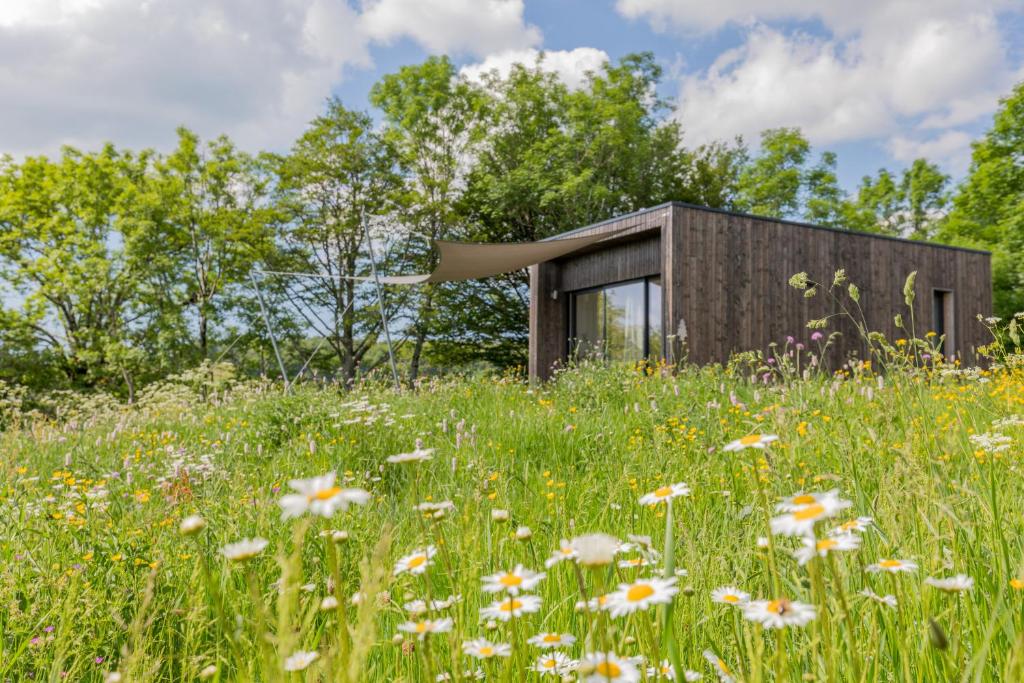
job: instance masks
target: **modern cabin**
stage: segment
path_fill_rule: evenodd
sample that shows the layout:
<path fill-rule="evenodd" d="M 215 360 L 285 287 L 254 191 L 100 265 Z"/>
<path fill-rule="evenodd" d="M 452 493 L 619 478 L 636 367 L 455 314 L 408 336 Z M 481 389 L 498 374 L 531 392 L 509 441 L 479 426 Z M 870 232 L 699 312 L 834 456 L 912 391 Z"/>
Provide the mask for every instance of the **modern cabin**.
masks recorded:
<path fill-rule="evenodd" d="M 725 363 L 734 352 L 768 348 L 772 342 L 783 344 L 788 335 L 810 347 L 808 322 L 838 312 L 837 305 L 821 291 L 812 299 L 788 284 L 792 275 L 805 271 L 813 281 L 829 284 L 840 267 L 860 290 L 860 306 L 870 329 L 883 332 L 890 340 L 908 335 L 893 322 L 897 313 L 911 325 L 902 289 L 909 273 L 917 271 L 913 320 L 918 337 L 934 330 L 943 340 L 943 355 L 974 361 L 976 348 L 991 341 L 977 315 L 990 316 L 992 303 L 990 253 L 981 251 L 806 224 L 672 202 L 570 231 L 550 239 L 606 234 L 609 238 L 567 255 L 531 266 L 529 374 L 543 379 L 574 354 L 597 354 L 610 360 L 679 359 L 684 352 L 689 362 Z M 827 358 L 834 365 L 865 354 L 866 350 L 852 323 L 840 316 L 831 318 L 823 333 L 841 332 Z"/>

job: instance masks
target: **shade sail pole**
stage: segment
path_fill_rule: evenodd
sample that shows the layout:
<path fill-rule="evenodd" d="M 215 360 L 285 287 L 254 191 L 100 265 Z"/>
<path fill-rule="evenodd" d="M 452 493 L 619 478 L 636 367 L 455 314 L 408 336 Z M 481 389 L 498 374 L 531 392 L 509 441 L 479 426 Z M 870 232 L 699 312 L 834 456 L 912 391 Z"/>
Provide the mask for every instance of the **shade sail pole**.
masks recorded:
<path fill-rule="evenodd" d="M 376 265 L 371 235 L 370 234 L 364 209 L 362 213 L 362 222 L 370 260 L 372 274 L 375 284 L 378 302 L 388 350 L 390 366 L 396 390 L 401 390 L 401 385 L 393 352 L 392 342 L 389 329 L 389 323 L 382 297 L 382 288 Z"/>
<path fill-rule="evenodd" d="M 284 384 L 285 394 L 289 393 L 290 385 L 283 361 L 279 351 L 275 336 L 270 321 L 262 293 L 254 273 L 250 270 L 250 278 L 256 292 L 261 314 L 264 320 L 274 353 L 277 360 Z"/>

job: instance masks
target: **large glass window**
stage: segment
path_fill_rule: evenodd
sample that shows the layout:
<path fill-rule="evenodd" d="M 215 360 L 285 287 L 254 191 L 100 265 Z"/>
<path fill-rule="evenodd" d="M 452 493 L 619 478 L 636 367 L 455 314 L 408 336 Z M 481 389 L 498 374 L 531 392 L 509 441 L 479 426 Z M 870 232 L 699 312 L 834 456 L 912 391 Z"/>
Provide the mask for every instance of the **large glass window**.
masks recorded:
<path fill-rule="evenodd" d="M 570 339 L 571 353 L 584 357 L 599 357 L 611 360 L 636 361 L 646 357 L 660 357 L 662 352 L 661 293 L 660 278 L 654 277 L 581 292 L 573 293 Z"/>

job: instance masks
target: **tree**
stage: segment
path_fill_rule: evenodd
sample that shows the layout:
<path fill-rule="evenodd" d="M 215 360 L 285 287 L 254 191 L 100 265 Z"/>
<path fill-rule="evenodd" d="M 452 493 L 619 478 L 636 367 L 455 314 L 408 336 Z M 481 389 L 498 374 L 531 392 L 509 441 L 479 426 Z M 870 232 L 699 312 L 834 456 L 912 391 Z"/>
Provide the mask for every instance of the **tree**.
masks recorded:
<path fill-rule="evenodd" d="M 824 152 L 818 164 L 805 172 L 804 181 L 805 195 L 803 216 L 805 220 L 817 225 L 833 227 L 845 227 L 847 200 L 846 194 L 839 186 L 836 172 L 837 158 L 834 152 Z"/>
<path fill-rule="evenodd" d="M 4 311 L 1 331 L 5 345 L 18 347 L 17 357 L 34 356 L 55 365 L 67 385 L 81 388 L 110 387 L 123 380 L 131 392 L 139 367 L 137 354 L 129 350 L 144 343 L 151 309 L 142 298 L 143 283 L 154 267 L 138 240 L 149 225 L 138 209 L 146 194 L 150 155 L 119 152 L 109 144 L 97 153 L 84 153 L 65 147 L 58 162 L 42 157 L 27 158 L 20 165 L 9 158 L 0 161 L 0 272 L 22 300 L 21 308 Z"/>
<path fill-rule="evenodd" d="M 163 293 L 163 312 L 172 319 L 180 309 L 188 312 L 195 324 L 193 343 L 199 359 L 209 359 L 212 342 L 211 321 L 229 319 L 232 290 L 247 284 L 250 268 L 273 253 L 274 207 L 268 203 L 269 179 L 252 157 L 237 150 L 229 139 L 221 136 L 203 147 L 197 135 L 183 127 L 178 132 L 178 146 L 172 154 L 156 161 L 154 178 L 157 190 L 149 207 L 154 227 L 148 234 L 148 252 L 161 262 L 155 287 Z"/>
<path fill-rule="evenodd" d="M 903 202 L 900 189 L 894 177 L 887 169 L 883 168 L 878 170 L 877 177 L 863 176 L 856 197 L 848 212 L 847 222 L 851 229 L 869 232 L 878 232 L 895 235 L 899 231 L 900 213 L 903 209 Z"/>
<path fill-rule="evenodd" d="M 801 203 L 801 191 L 804 181 L 804 166 L 810 153 L 810 145 L 797 128 L 777 128 L 764 131 L 761 135 L 760 151 L 741 173 L 739 181 L 739 207 L 754 214 L 782 218 L 792 218 L 799 214 Z"/>
<path fill-rule="evenodd" d="M 717 141 L 701 145 L 695 150 L 687 155 L 687 165 L 682 193 L 679 199 L 698 205 L 724 209 L 738 209 L 740 202 L 740 179 L 744 169 L 750 161 L 748 149 L 742 139 L 738 137 L 731 143 Z"/>
<path fill-rule="evenodd" d="M 930 239 L 950 199 L 947 187 L 950 179 L 948 175 L 942 173 L 938 166 L 920 157 L 914 161 L 910 167 L 903 172 L 900 188 L 900 194 L 904 207 L 903 219 L 900 234 L 917 239 Z"/>
<path fill-rule="evenodd" d="M 350 384 L 368 352 L 373 348 L 382 326 L 375 300 L 355 278 L 368 272 L 362 221 L 365 214 L 379 214 L 398 185 L 389 150 L 373 131 L 373 120 L 366 114 L 348 110 L 337 99 L 331 99 L 325 113 L 314 120 L 294 145 L 290 154 L 277 160 L 277 195 L 284 221 L 281 233 L 286 269 L 321 273 L 328 277 L 298 280 L 294 289 L 284 290 L 308 324 L 330 345 L 340 364 L 342 378 Z"/>
<path fill-rule="evenodd" d="M 382 111 L 384 120 L 383 138 L 394 151 L 405 180 L 395 216 L 409 232 L 408 251 L 412 264 L 427 271 L 433 265 L 429 241 L 456 236 L 464 222 L 460 204 L 478 130 L 475 126 L 483 94 L 459 77 L 453 64 L 447 57 L 432 57 L 420 65 L 402 67 L 397 73 L 384 76 L 371 90 L 370 101 Z M 410 354 L 409 381 L 418 378 L 425 344 L 434 331 L 434 321 L 439 303 L 440 288 L 429 284 L 412 291 L 409 300 L 411 320 L 408 331 L 412 346 Z"/>
<path fill-rule="evenodd" d="M 1015 87 L 1009 96 L 1003 99 L 994 117 L 993 124 L 982 139 L 974 143 L 968 175 L 953 198 L 953 207 L 947 220 L 940 229 L 940 237 L 954 244 L 990 249 L 993 253 L 993 285 L 994 307 L 997 315 L 1008 316 L 1024 309 L 1024 81 Z"/>

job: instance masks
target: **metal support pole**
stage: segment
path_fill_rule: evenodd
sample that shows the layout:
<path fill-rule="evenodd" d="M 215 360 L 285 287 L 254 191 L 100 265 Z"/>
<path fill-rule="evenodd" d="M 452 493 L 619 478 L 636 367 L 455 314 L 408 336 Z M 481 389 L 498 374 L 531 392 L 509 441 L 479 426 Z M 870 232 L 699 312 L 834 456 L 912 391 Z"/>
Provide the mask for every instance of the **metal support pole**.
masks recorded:
<path fill-rule="evenodd" d="M 279 351 L 275 336 L 273 331 L 267 311 L 262 293 L 253 271 L 250 271 L 250 279 L 256 292 L 261 313 L 265 323 L 275 356 L 277 360 L 284 384 L 285 394 L 289 393 L 290 385 L 283 361 Z"/>
<path fill-rule="evenodd" d="M 375 284 L 382 322 L 385 334 L 390 364 L 391 369 L 396 390 L 400 390 L 401 386 L 394 357 L 391 338 L 389 328 L 389 324 L 382 298 L 382 290 L 376 266 L 371 236 L 368 228 L 368 224 L 366 220 L 365 211 L 362 212 L 362 221 L 364 232 L 367 242 L 367 246 L 370 259 L 372 273 Z"/>

